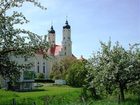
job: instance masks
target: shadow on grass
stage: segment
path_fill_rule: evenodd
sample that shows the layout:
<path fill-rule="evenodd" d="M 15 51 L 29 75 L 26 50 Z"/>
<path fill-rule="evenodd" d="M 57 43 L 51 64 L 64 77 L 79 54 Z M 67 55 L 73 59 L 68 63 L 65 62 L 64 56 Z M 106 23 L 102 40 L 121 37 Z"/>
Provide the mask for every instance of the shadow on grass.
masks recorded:
<path fill-rule="evenodd" d="M 129 103 L 131 105 L 140 105 L 140 99 L 138 98 L 129 98 L 125 99 L 125 102 L 123 103 Z"/>
<path fill-rule="evenodd" d="M 48 91 L 44 89 L 34 89 L 32 90 L 27 90 L 17 91 L 20 92 L 37 92 L 44 91 Z"/>

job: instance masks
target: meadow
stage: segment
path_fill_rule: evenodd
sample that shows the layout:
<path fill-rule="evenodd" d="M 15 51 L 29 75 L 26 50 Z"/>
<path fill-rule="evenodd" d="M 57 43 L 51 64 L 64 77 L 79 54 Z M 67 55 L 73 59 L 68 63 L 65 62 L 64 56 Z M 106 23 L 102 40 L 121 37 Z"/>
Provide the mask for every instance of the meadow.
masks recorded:
<path fill-rule="evenodd" d="M 0 105 L 13 105 L 15 102 L 15 105 L 118 105 L 117 98 L 114 96 L 111 97 L 111 96 L 105 99 L 99 100 L 97 101 L 89 99 L 87 102 L 82 100 L 81 95 L 81 88 L 75 88 L 68 86 L 50 86 L 44 85 L 43 87 L 39 87 L 39 88 L 29 92 L 19 92 L 9 91 L 1 89 L 0 90 Z M 140 105 L 138 102 L 139 101 L 137 96 L 131 94 L 127 94 L 126 101 L 125 103 L 121 103 L 120 105 Z"/>

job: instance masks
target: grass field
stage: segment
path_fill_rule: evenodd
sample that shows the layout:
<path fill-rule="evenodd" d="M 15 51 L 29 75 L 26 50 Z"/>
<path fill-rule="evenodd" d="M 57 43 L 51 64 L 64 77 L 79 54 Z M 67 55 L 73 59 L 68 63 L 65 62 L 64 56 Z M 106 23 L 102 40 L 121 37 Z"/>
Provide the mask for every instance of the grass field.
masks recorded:
<path fill-rule="evenodd" d="M 118 105 L 117 100 L 113 97 L 109 97 L 109 98 L 97 101 L 89 100 L 88 102 L 84 103 L 80 100 L 81 89 L 79 88 L 75 88 L 67 86 L 46 86 L 45 84 L 45 86 L 38 88 L 38 89 L 31 92 L 20 92 L 6 91 L 1 89 L 0 92 L 0 105 L 12 105 L 13 99 L 17 100 L 16 101 L 16 105 Z M 126 102 L 121 104 L 121 105 L 140 105 L 140 104 L 138 104 L 138 98 L 136 96 L 128 95 L 127 96 L 127 100 Z M 131 96 L 131 100 L 130 98 Z"/>
<path fill-rule="evenodd" d="M 0 92 L 0 105 L 10 105 L 12 104 L 12 100 L 15 99 L 16 101 L 16 105 L 32 105 L 34 101 L 36 104 L 37 105 L 43 105 L 46 103 L 44 102 L 51 104 L 57 105 L 59 103 L 63 103 L 64 105 L 68 103 L 72 103 L 71 102 L 79 97 L 80 93 L 81 90 L 78 88 L 74 88 L 67 86 L 45 86 L 41 87 L 33 91 L 29 92 L 20 92 L 6 91 L 1 89 Z"/>

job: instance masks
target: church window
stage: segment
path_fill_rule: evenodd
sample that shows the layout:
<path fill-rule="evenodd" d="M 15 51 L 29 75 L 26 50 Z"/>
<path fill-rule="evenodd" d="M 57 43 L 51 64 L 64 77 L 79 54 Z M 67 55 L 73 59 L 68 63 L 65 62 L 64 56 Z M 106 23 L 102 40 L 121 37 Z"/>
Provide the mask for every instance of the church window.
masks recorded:
<path fill-rule="evenodd" d="M 37 67 L 37 71 L 39 74 L 39 64 Z"/>
<path fill-rule="evenodd" d="M 63 48 L 66 50 L 66 47 Z"/>
<path fill-rule="evenodd" d="M 62 38 L 65 39 L 65 37 Z"/>
<path fill-rule="evenodd" d="M 45 66 L 43 66 L 43 73 L 45 73 Z"/>
<path fill-rule="evenodd" d="M 45 73 L 45 61 L 43 64 L 43 73 Z"/>
<path fill-rule="evenodd" d="M 66 56 L 66 51 L 65 54 Z"/>
<path fill-rule="evenodd" d="M 39 61 L 37 67 L 37 71 L 39 74 Z"/>
<path fill-rule="evenodd" d="M 27 61 L 28 59 L 28 57 L 26 55 L 24 58 L 24 61 Z"/>

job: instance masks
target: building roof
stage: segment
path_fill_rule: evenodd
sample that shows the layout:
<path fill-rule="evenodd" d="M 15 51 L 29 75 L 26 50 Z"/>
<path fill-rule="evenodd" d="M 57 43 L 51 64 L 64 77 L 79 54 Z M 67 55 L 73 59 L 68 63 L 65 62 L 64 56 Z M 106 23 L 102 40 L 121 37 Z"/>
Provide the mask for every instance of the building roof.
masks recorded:
<path fill-rule="evenodd" d="M 50 55 L 55 56 L 59 55 L 60 51 L 61 53 L 62 47 L 61 45 L 55 45 L 51 47 L 47 50 L 48 51 L 41 49 L 37 50 L 36 53 L 37 54 L 39 54 L 45 56 Z M 72 54 L 72 57 L 77 59 L 77 57 L 76 56 Z M 82 61 L 84 59 L 83 57 Z"/>
<path fill-rule="evenodd" d="M 60 51 L 61 51 L 62 47 L 61 45 L 56 45 L 52 46 L 52 47 L 48 49 L 48 54 L 53 55 L 54 56 L 59 55 Z"/>

